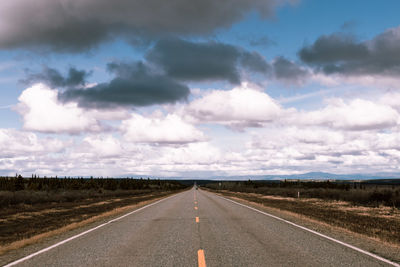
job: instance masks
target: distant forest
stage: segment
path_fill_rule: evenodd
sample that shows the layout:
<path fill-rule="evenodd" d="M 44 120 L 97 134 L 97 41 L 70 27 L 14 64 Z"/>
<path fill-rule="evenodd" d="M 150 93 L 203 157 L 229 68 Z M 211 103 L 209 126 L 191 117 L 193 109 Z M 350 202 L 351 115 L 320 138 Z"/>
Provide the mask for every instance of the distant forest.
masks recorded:
<path fill-rule="evenodd" d="M 396 179 L 384 179 L 380 180 L 354 181 L 314 181 L 294 180 L 290 181 L 286 180 L 262 181 L 217 181 L 219 182 L 211 181 L 203 186 L 216 191 L 223 190 L 234 192 L 255 193 L 266 195 L 271 195 L 298 198 L 313 198 L 326 199 L 340 201 L 348 201 L 356 205 L 366 205 L 379 207 L 379 205 L 385 205 L 400 208 L 400 180 Z"/>
<path fill-rule="evenodd" d="M 117 178 L 73 178 L 67 177 L 61 178 L 57 177 L 41 177 L 34 175 L 29 178 L 25 178 L 18 174 L 14 177 L 0 177 L 0 191 L 19 191 L 23 190 L 40 191 L 51 191 L 74 190 L 109 190 L 113 191 L 118 190 L 144 190 L 148 189 L 153 190 L 178 190 L 187 187 L 177 181 L 154 179 L 149 179 Z"/>

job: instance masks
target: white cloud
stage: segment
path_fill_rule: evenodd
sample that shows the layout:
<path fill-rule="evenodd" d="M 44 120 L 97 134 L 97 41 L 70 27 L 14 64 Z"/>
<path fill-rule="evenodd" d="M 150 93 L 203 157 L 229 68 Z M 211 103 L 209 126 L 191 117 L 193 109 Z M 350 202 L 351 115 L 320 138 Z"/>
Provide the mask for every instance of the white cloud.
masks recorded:
<path fill-rule="evenodd" d="M 4 129 L 0 131 L 0 146 L 1 152 L 0 167 L 3 171 L 8 169 L 11 174 L 16 172 L 35 173 L 43 175 L 92 175 L 96 176 L 137 175 L 185 176 L 190 177 L 199 175 L 205 177 L 216 175 L 250 175 L 296 173 L 311 171 L 344 172 L 351 172 L 400 171 L 400 148 L 399 144 L 400 136 L 397 132 L 378 133 L 367 131 L 348 131 L 318 127 L 289 127 L 282 125 L 274 128 L 256 129 L 252 140 L 244 149 L 234 152 L 227 148 L 221 148 L 216 144 L 209 142 L 202 142 L 190 143 L 183 146 L 154 146 L 148 143 L 141 143 L 123 142 L 118 138 L 109 134 L 91 135 L 84 137 L 74 137 L 75 141 L 65 143 L 53 138 L 39 138 L 36 134 Z"/>
<path fill-rule="evenodd" d="M 158 115 L 151 117 L 147 117 L 137 114 L 132 114 L 130 119 L 122 121 L 121 128 L 125 139 L 132 142 L 167 144 L 183 144 L 195 142 L 204 141 L 205 137 L 203 133 L 177 115 L 175 114 L 169 114 L 165 117 Z"/>
<path fill-rule="evenodd" d="M 240 86 L 228 91 L 218 90 L 214 90 L 203 97 L 195 100 L 188 105 L 186 112 L 201 122 L 217 123 L 240 129 L 248 127 L 260 127 L 263 123 L 270 122 L 277 118 L 281 114 L 282 110 L 278 103 L 266 94 L 255 89 L 249 84 L 244 83 Z"/>
<path fill-rule="evenodd" d="M 25 132 L 18 131 L 14 129 L 0 129 L 0 158 L 11 158 L 21 156 L 30 156 L 40 154 L 45 154 L 55 152 L 60 152 L 64 147 L 64 143 L 61 141 L 54 138 L 44 138 L 40 139 L 37 135 L 33 133 Z"/>
<path fill-rule="evenodd" d="M 100 122 L 106 120 L 121 121 L 116 134 L 91 133 L 84 127 L 62 129 L 57 132 L 73 133 L 86 132 L 86 135 L 70 137 L 74 142 L 65 143 L 54 138 L 41 138 L 46 135 L 4 129 L 0 131 L 0 169 L 30 172 L 43 174 L 105 176 L 138 174 L 144 176 L 151 175 L 173 176 L 250 175 L 297 173 L 312 171 L 324 171 L 337 173 L 356 172 L 400 171 L 400 155 L 399 94 L 392 92 L 376 97 L 376 101 L 358 98 L 347 99 L 343 98 L 328 99 L 322 108 L 304 112 L 293 108 L 285 109 L 264 92 L 245 85 L 228 91 L 216 90 L 196 95 L 196 99 L 186 105 L 169 106 L 162 111 L 147 108 L 138 113 L 129 114 L 126 110 L 84 110 L 72 103 L 66 104 L 57 101 L 57 91 L 37 85 L 24 91 L 20 98 L 18 110 L 27 122 L 40 124 L 40 119 L 33 120 L 33 115 L 47 119 L 46 110 L 61 117 L 71 111 L 74 120 L 78 115 L 93 122 L 100 127 Z M 240 128 L 259 126 L 248 132 L 232 132 L 215 124 Z M 41 110 L 40 103 L 51 108 Z M 32 129 L 44 131 L 43 125 Z M 194 127 L 195 123 L 201 126 L 202 131 Z M 40 97 L 44 99 L 44 103 L 36 99 Z M 78 122 L 66 119 L 66 123 Z M 210 138 L 206 137 L 202 130 L 209 134 Z M 145 111 L 154 113 L 144 115 Z M 51 127 L 60 125 L 56 123 Z"/>
<path fill-rule="evenodd" d="M 95 109 L 85 110 L 86 115 L 97 120 L 114 120 L 118 121 L 119 120 L 127 119 L 131 116 L 130 115 L 127 109 L 121 108 L 115 108 L 111 109 Z"/>
<path fill-rule="evenodd" d="M 183 165 L 189 165 L 193 164 L 202 165 L 216 164 L 221 158 L 222 153 L 219 149 L 213 146 L 207 142 L 201 142 L 199 143 L 193 143 L 183 147 L 168 147 L 164 148 L 164 152 L 160 158 L 161 159 L 157 162 L 169 165 L 173 168 L 174 164 Z"/>
<path fill-rule="evenodd" d="M 397 130 L 388 131 L 379 133 L 375 131 L 349 131 L 338 129 L 330 129 L 322 127 L 310 126 L 291 127 L 284 126 L 271 129 L 266 129 L 253 135 L 252 141 L 247 144 L 247 149 L 242 153 L 248 161 L 253 163 L 252 169 L 257 165 L 266 172 L 270 172 L 270 170 L 282 169 L 289 173 L 296 172 L 323 171 L 336 173 L 381 172 L 400 171 L 400 146 L 399 144 L 400 136 Z"/>
<path fill-rule="evenodd" d="M 400 111 L 400 92 L 396 91 L 389 91 L 382 95 L 378 98 L 380 104 L 389 106 L 398 111 L 399 113 Z"/>
<path fill-rule="evenodd" d="M 111 109 L 95 109 L 87 110 L 79 107 L 77 103 L 72 102 L 64 103 L 58 100 L 58 91 L 50 88 L 42 83 L 38 83 L 24 90 L 18 98 L 19 102 L 15 108 L 17 112 L 21 114 L 23 118 L 23 127 L 27 130 L 49 133 L 59 133 L 78 134 L 84 132 L 100 132 L 109 130 L 111 128 L 100 122 L 103 120 L 121 120 L 129 117 L 129 112 L 125 109 L 121 108 Z"/>
<path fill-rule="evenodd" d="M 400 78 L 397 76 L 391 76 L 375 74 L 363 74 L 352 76 L 348 76 L 340 74 L 326 74 L 322 72 L 314 72 L 310 76 L 310 81 L 327 87 L 337 87 L 341 88 L 346 87 L 358 87 L 357 91 L 370 89 L 374 89 L 385 90 L 388 88 L 397 88 L 400 81 Z"/>
<path fill-rule="evenodd" d="M 289 120 L 292 124 L 297 125 L 325 126 L 331 128 L 350 130 L 379 130 L 396 126 L 399 118 L 399 113 L 388 105 L 384 105 L 370 101 L 361 99 L 356 99 L 352 100 L 347 103 L 342 99 L 335 99 L 331 99 L 326 107 L 320 110 L 305 112 L 300 112 L 292 115 Z"/>
<path fill-rule="evenodd" d="M 80 148 L 81 151 L 85 153 L 91 153 L 98 157 L 116 157 L 123 154 L 123 150 L 120 141 L 111 135 L 88 135 L 83 140 L 83 144 Z"/>
<path fill-rule="evenodd" d="M 61 103 L 57 97 L 58 92 L 43 84 L 39 83 L 23 91 L 19 98 L 18 97 L 19 102 L 16 109 L 23 117 L 24 129 L 42 132 L 53 133 L 59 133 L 63 132 L 67 133 L 74 134 L 86 131 L 93 132 L 97 132 L 102 130 L 99 121 L 92 117 L 88 116 L 84 110 L 78 107 L 76 103 Z"/>

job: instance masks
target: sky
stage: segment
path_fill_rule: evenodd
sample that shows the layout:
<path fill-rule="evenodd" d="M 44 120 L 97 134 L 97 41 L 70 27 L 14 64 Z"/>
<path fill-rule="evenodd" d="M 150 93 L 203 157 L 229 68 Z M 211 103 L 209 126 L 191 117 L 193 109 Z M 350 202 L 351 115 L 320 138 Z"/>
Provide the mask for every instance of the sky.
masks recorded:
<path fill-rule="evenodd" d="M 92 176 L 115 177 L 125 176 L 203 178 L 215 176 L 245 176 L 326 172 L 338 174 L 392 172 L 400 172 L 400 20 L 398 16 L 400 2 L 396 0 L 375 1 L 281 0 L 216 1 L 208 0 L 141 1 L 137 0 L 57 0 L 15 0 L 0 3 L 0 175 Z"/>

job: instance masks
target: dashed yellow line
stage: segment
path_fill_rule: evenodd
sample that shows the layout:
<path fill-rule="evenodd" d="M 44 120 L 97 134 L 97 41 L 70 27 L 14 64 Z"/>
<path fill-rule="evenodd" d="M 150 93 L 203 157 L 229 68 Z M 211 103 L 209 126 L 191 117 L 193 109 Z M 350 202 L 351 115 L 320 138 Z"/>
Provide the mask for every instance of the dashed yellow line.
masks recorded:
<path fill-rule="evenodd" d="M 201 267 L 206 267 L 205 257 L 204 252 L 204 250 L 200 249 L 198 251 L 198 266 Z M 194 201 L 195 205 L 199 204 L 198 203 L 196 198 L 196 194 L 194 194 Z M 199 223 L 199 217 L 196 217 L 195 219 L 196 223 Z M 198 210 L 198 207 L 196 206 L 194 208 L 196 210 Z"/>
<path fill-rule="evenodd" d="M 198 266 L 201 267 L 206 267 L 205 257 L 204 252 L 205 251 L 201 249 L 199 250 L 198 251 Z"/>

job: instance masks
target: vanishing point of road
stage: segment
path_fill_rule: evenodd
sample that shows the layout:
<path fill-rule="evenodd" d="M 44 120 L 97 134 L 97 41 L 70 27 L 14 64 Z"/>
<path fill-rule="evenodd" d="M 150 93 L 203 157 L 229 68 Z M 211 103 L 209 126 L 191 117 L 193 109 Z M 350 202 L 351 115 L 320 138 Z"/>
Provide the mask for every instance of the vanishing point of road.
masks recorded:
<path fill-rule="evenodd" d="M 209 192 L 193 189 L 172 196 L 144 207 L 91 229 L 55 244 L 51 244 L 45 249 L 13 262 L 8 266 L 147 266 L 313 266 L 400 266 L 384 259 L 372 256 L 302 228 L 243 205 L 238 204 Z"/>

